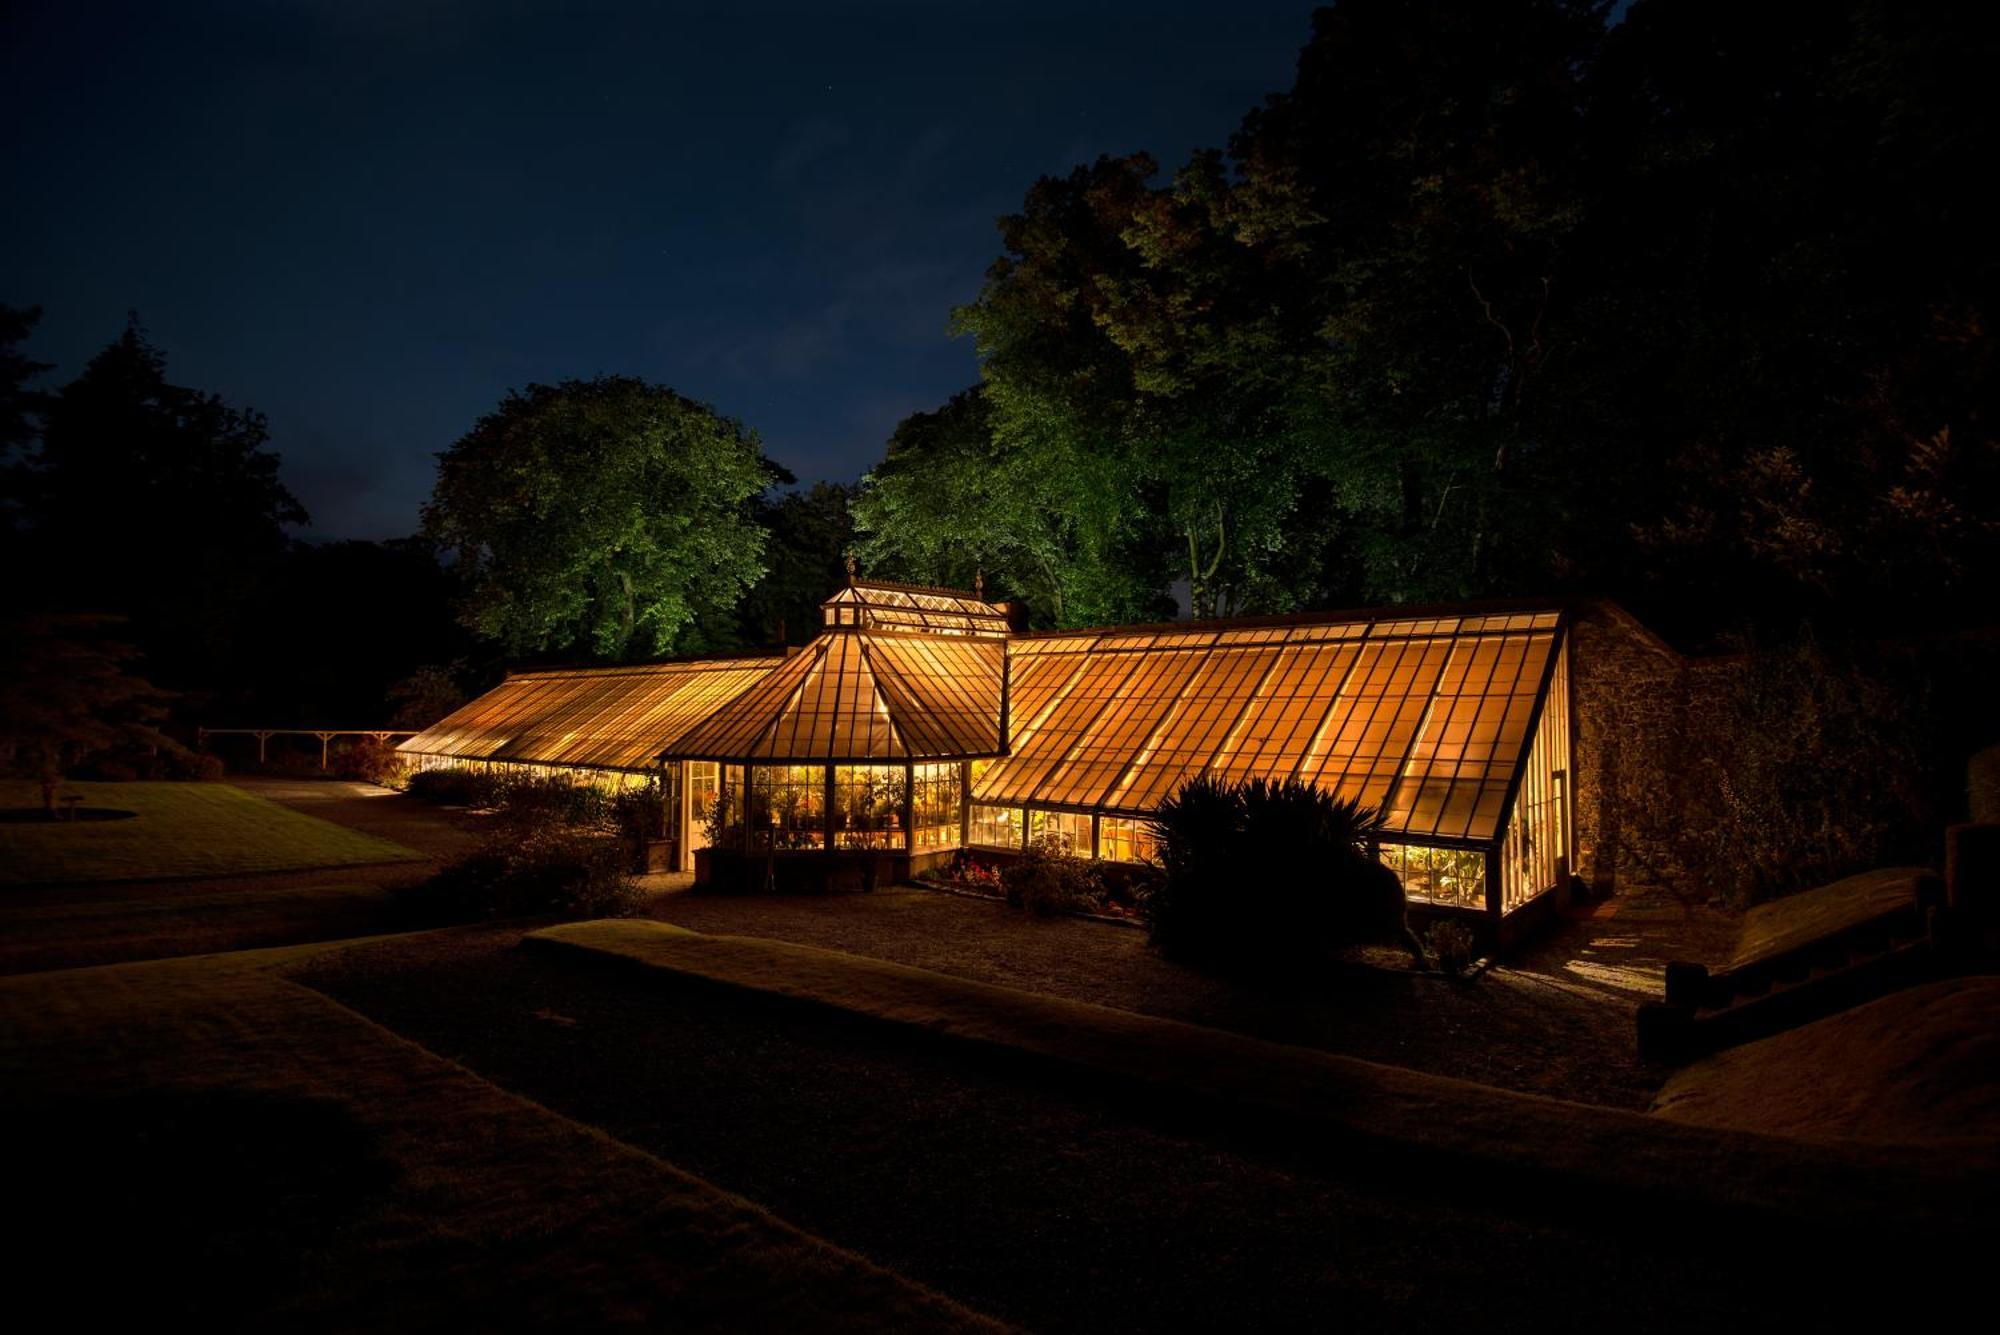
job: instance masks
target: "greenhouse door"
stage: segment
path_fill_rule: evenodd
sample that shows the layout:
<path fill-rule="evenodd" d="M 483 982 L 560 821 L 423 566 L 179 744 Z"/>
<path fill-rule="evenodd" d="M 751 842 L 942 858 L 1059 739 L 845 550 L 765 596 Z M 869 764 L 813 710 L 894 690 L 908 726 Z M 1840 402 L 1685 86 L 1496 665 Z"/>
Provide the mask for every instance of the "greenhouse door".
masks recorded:
<path fill-rule="evenodd" d="M 719 794 L 719 766 L 716 762 L 692 761 L 686 764 L 687 812 L 687 846 L 691 851 L 709 847 L 708 819 Z"/>

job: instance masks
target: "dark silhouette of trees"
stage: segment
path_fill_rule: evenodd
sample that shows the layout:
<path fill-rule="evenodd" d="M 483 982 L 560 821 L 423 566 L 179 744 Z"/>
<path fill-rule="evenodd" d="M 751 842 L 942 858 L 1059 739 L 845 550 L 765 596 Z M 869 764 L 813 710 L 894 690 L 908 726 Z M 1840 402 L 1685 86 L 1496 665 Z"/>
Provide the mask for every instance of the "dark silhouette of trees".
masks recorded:
<path fill-rule="evenodd" d="M 428 545 L 414 538 L 379 542 L 349 541 L 296 544 L 272 569 L 248 609 L 250 627 L 239 659 L 215 686 L 217 694 L 205 712 L 208 722 L 366 727 L 393 723 L 391 689 L 426 664 L 446 664 L 479 657 L 479 646 L 453 617 L 454 581 Z"/>
<path fill-rule="evenodd" d="M 69 766 L 96 752 L 114 748 L 180 751 L 179 746 L 157 730 L 171 697 L 129 670 L 137 650 L 108 636 L 118 625 L 117 618 L 82 614 L 25 614 L 0 623 L 0 748 L 9 768 L 39 782 L 45 812 L 53 814 L 56 793 Z"/>
<path fill-rule="evenodd" d="M 19 571 L 24 555 L 19 545 L 29 499 L 30 467 L 44 396 L 30 386 L 34 380 L 53 366 L 30 359 L 20 347 L 31 337 L 42 315 L 39 307 L 19 308 L 0 304 L 0 558 Z M 9 605 L 22 602 L 23 592 L 18 581 L 8 581 L 14 585 L 1 594 Z"/>
<path fill-rule="evenodd" d="M 33 606 L 126 614 L 152 674 L 171 686 L 206 684 L 227 670 L 242 646 L 245 607 L 286 547 L 286 526 L 307 522 L 304 510 L 278 479 L 279 458 L 263 448 L 268 436 L 262 415 L 230 407 L 221 397 L 169 383 L 163 355 L 148 342 L 136 320 L 81 373 L 40 405 L 41 429 L 17 478 L 31 572 L 22 595 Z"/>
<path fill-rule="evenodd" d="M 839 483 L 817 482 L 807 488 L 768 493 L 754 501 L 753 516 L 766 535 L 763 556 L 766 569 L 761 579 L 748 590 L 737 610 L 740 638 L 747 646 L 805 642 L 819 632 L 820 604 L 844 578 L 844 559 L 854 546 L 854 524 L 849 510 L 855 489 Z"/>

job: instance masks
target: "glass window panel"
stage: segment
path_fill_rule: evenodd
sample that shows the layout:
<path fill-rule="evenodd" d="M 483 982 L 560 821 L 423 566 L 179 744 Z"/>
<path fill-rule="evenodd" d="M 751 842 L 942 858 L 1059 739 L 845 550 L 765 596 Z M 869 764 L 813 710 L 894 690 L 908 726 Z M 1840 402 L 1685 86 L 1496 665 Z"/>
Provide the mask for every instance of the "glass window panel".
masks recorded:
<path fill-rule="evenodd" d="M 1028 833 L 1030 844 L 1050 840 L 1064 853 L 1074 856 L 1087 858 L 1093 856 L 1093 817 L 1088 814 L 1033 810 L 1028 813 L 1030 823 Z"/>
<path fill-rule="evenodd" d="M 1151 863 L 1155 854 L 1155 844 L 1147 819 L 1106 815 L 1098 818 L 1099 857 L 1104 860 L 1133 863 Z"/>
<path fill-rule="evenodd" d="M 970 811 L 970 841 L 973 845 L 1009 849 L 1019 849 L 1023 847 L 1025 827 L 1025 813 L 1019 806 L 1006 806 L 975 804 Z"/>

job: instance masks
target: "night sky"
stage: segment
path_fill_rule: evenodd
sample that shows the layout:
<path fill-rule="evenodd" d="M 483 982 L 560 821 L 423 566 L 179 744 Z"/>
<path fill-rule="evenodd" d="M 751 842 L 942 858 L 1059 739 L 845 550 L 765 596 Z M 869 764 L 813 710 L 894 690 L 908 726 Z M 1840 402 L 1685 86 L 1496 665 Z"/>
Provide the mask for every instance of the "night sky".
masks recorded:
<path fill-rule="evenodd" d="M 1148 149 L 1170 170 L 1193 148 L 1220 144 L 1262 95 L 1286 87 L 1309 25 L 1310 1 L 1084 5 L 909 3 L 592 4 L 491 0 L 274 0 L 129 6 L 66 0 L 6 6 L 0 56 L 8 130 L 0 301 L 46 308 L 32 352 L 64 381 L 136 311 L 169 360 L 169 377 L 266 412 L 288 483 L 314 515 L 313 536 L 381 538 L 411 532 L 431 482 L 432 458 L 514 385 L 615 371 L 657 379 L 745 421 L 800 478 L 854 479 L 876 459 L 894 423 L 977 379 L 970 343 L 946 336 L 948 310 L 972 296 L 999 246 L 993 220 L 1016 207 L 1030 182 L 1104 153 Z"/>

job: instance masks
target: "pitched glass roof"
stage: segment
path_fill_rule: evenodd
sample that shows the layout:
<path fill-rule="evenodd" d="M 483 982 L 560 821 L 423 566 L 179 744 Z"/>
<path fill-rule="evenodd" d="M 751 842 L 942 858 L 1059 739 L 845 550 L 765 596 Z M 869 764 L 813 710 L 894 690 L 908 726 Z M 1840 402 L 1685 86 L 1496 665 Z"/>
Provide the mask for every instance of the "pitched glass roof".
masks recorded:
<path fill-rule="evenodd" d="M 835 629 L 820 636 L 751 689 L 659 747 L 659 753 L 674 758 L 740 761 L 855 762 L 952 759 L 995 755 L 1001 749 L 1000 714 L 1005 647 L 999 638 L 964 634 L 914 634 Z"/>
<path fill-rule="evenodd" d="M 1557 611 L 1481 615 L 1105 631 L 1020 638 L 1009 647 L 1010 747 L 980 778 L 972 797 L 980 803 L 1064 806 L 1144 815 L 1191 777 L 1300 779 L 1386 810 L 1390 831 L 1407 836 L 1488 841 L 1498 837 L 1505 802 L 1560 630 Z"/>
<path fill-rule="evenodd" d="M 677 734 L 767 676 L 780 661 L 773 656 L 606 668 L 534 670 L 510 674 L 501 684 L 398 746 L 399 752 L 477 760 L 619 769 L 645 769 L 654 763 L 661 739 Z"/>
<path fill-rule="evenodd" d="M 853 579 L 822 604 L 824 624 L 829 627 L 847 626 L 964 635 L 1004 635 L 1010 630 L 1005 610 L 975 595 L 961 591 Z"/>

